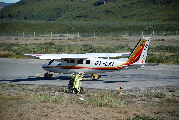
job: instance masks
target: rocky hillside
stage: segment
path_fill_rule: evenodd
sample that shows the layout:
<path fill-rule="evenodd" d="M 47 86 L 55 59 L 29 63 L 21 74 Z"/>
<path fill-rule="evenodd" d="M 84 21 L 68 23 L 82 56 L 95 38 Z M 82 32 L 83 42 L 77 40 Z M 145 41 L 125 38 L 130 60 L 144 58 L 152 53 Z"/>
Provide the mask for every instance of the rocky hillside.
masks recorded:
<path fill-rule="evenodd" d="M 0 2 L 0 10 L 4 8 L 4 7 Z"/>

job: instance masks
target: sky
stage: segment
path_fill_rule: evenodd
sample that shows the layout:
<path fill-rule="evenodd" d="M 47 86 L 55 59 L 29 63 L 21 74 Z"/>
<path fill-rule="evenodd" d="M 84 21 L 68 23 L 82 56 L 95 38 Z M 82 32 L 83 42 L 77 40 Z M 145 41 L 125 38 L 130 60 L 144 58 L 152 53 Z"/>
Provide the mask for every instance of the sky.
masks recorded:
<path fill-rule="evenodd" d="M 15 3 L 21 0 L 0 0 L 0 2 L 11 3 Z"/>

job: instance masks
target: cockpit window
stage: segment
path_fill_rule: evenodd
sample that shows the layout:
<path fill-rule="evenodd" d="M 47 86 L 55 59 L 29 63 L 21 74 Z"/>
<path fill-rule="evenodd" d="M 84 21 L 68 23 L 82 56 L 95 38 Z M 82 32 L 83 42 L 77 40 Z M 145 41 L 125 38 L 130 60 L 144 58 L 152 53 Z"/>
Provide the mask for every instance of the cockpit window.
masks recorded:
<path fill-rule="evenodd" d="M 48 65 L 50 65 L 54 60 L 54 59 L 50 61 Z"/>

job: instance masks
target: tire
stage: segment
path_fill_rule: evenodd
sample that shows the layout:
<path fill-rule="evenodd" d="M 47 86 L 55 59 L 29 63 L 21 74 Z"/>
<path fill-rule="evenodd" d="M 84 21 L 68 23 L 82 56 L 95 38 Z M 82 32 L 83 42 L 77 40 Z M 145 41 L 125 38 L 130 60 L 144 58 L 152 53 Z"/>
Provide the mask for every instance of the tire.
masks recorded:
<path fill-rule="evenodd" d="M 79 91 L 78 92 L 77 88 L 74 88 L 73 90 L 76 95 Z"/>
<path fill-rule="evenodd" d="M 83 87 L 79 87 L 82 89 L 80 89 L 80 93 L 83 93 L 84 89 Z"/>

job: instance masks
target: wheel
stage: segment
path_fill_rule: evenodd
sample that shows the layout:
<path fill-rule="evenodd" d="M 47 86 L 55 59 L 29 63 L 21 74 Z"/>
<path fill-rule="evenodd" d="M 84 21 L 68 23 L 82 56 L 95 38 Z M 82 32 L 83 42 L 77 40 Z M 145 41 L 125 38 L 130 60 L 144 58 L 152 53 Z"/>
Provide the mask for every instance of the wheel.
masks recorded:
<path fill-rule="evenodd" d="M 82 87 L 80 87 L 80 91 L 78 92 L 82 93 L 84 90 L 84 88 Z"/>
<path fill-rule="evenodd" d="M 73 90 L 76 95 L 79 91 L 78 92 L 77 88 L 74 88 Z"/>

